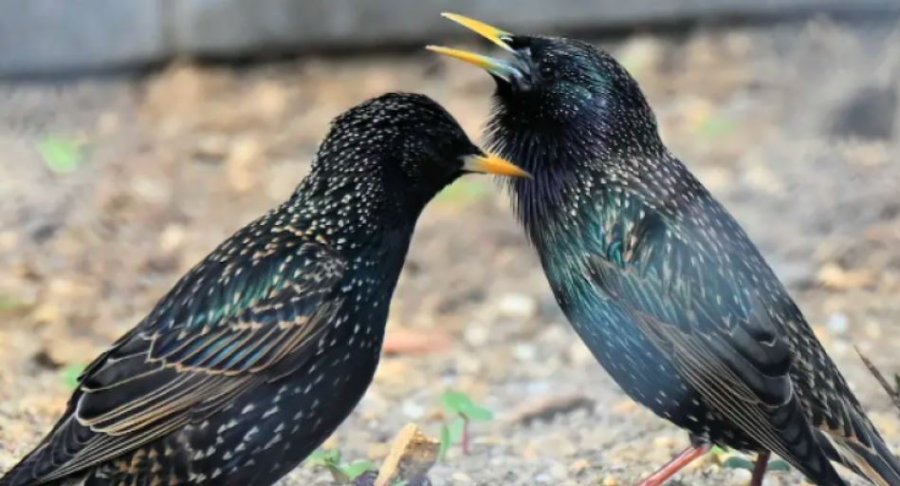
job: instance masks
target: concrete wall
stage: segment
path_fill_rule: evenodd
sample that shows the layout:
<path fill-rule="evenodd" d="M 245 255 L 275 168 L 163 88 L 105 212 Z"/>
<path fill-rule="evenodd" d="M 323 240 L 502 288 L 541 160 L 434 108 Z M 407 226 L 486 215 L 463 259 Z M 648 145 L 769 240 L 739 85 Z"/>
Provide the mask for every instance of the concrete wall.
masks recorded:
<path fill-rule="evenodd" d="M 900 13 L 900 0 L 453 0 L 35 0 L 0 0 L 0 75 L 26 75 L 138 66 L 165 60 L 177 54 L 229 56 L 276 50 L 284 51 L 313 49 L 327 46 L 370 47 L 386 43 L 431 41 L 448 34 L 462 35 L 461 29 L 438 17 L 441 10 L 451 10 L 487 20 L 508 29 L 524 31 L 557 28 L 597 28 L 689 20 L 709 20 L 721 17 L 751 17 L 823 11 L 887 12 Z"/>

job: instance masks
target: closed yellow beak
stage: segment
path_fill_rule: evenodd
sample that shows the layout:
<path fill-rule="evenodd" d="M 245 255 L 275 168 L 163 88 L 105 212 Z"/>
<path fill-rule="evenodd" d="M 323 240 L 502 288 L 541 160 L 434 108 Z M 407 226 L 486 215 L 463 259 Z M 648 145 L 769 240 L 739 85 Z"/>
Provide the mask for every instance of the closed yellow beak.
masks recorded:
<path fill-rule="evenodd" d="M 529 173 L 512 163 L 498 156 L 491 154 L 486 155 L 470 155 L 463 158 L 463 167 L 464 171 L 494 174 L 505 176 L 531 178 Z"/>

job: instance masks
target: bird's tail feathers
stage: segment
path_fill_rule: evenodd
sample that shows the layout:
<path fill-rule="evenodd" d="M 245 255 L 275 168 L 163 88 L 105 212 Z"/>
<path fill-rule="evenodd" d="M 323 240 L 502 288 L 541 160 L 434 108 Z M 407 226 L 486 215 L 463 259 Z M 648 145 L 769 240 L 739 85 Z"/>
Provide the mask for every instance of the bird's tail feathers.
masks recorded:
<path fill-rule="evenodd" d="M 833 460 L 842 464 L 861 476 L 879 486 L 900 486 L 900 460 L 889 449 L 884 441 L 876 434 L 870 438 L 871 445 L 866 445 L 857 440 L 836 437 L 830 434 L 822 433 L 831 447 L 825 447 L 826 454 Z"/>

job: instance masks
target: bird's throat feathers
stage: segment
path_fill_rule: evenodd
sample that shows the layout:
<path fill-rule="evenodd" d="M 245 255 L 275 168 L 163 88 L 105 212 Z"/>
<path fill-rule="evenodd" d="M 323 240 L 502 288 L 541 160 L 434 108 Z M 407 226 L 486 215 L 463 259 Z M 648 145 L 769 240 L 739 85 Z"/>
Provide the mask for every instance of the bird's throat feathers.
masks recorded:
<path fill-rule="evenodd" d="M 533 180 L 511 180 L 510 185 L 517 214 L 536 243 L 540 233 L 549 238 L 555 227 L 563 225 L 579 201 L 589 199 L 591 192 L 598 190 L 605 174 L 614 173 L 632 165 L 635 160 L 660 158 L 667 151 L 659 136 L 655 119 L 646 102 L 621 104 L 616 102 L 608 104 L 599 100 L 565 116 L 550 119 L 530 116 L 518 106 L 500 99 L 487 129 L 490 146 L 495 152 L 517 164 L 532 174 Z"/>

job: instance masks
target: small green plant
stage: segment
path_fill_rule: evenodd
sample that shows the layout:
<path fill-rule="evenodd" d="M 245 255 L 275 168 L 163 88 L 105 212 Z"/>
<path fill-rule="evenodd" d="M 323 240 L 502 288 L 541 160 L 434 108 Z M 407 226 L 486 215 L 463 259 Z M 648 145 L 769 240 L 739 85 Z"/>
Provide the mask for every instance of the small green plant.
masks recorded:
<path fill-rule="evenodd" d="M 754 470 L 755 463 L 746 456 L 735 451 L 724 449 L 718 446 L 714 446 L 711 453 L 719 464 L 723 467 L 729 469 L 744 469 L 752 471 Z M 790 466 L 786 461 L 779 459 L 769 460 L 767 467 L 767 471 L 790 471 Z"/>
<path fill-rule="evenodd" d="M 37 148 L 48 169 L 57 174 L 65 174 L 70 173 L 79 168 L 84 160 L 84 148 L 82 144 L 72 139 L 63 137 L 52 136 L 46 138 L 39 142 Z"/>
<path fill-rule="evenodd" d="M 343 463 L 340 450 L 336 449 L 318 449 L 311 454 L 306 461 L 307 465 L 313 467 L 324 467 L 329 471 L 336 482 L 343 484 L 348 484 L 352 483 L 359 477 L 370 471 L 377 471 L 377 466 L 369 460 L 357 460 L 350 463 Z"/>
<path fill-rule="evenodd" d="M 452 445 L 459 443 L 462 447 L 463 454 L 469 454 L 469 424 L 473 421 L 489 421 L 493 419 L 493 411 L 477 404 L 467 395 L 461 392 L 447 391 L 442 395 L 442 404 L 448 419 L 441 427 L 439 455 L 440 459 L 444 460 L 447 452 Z"/>

